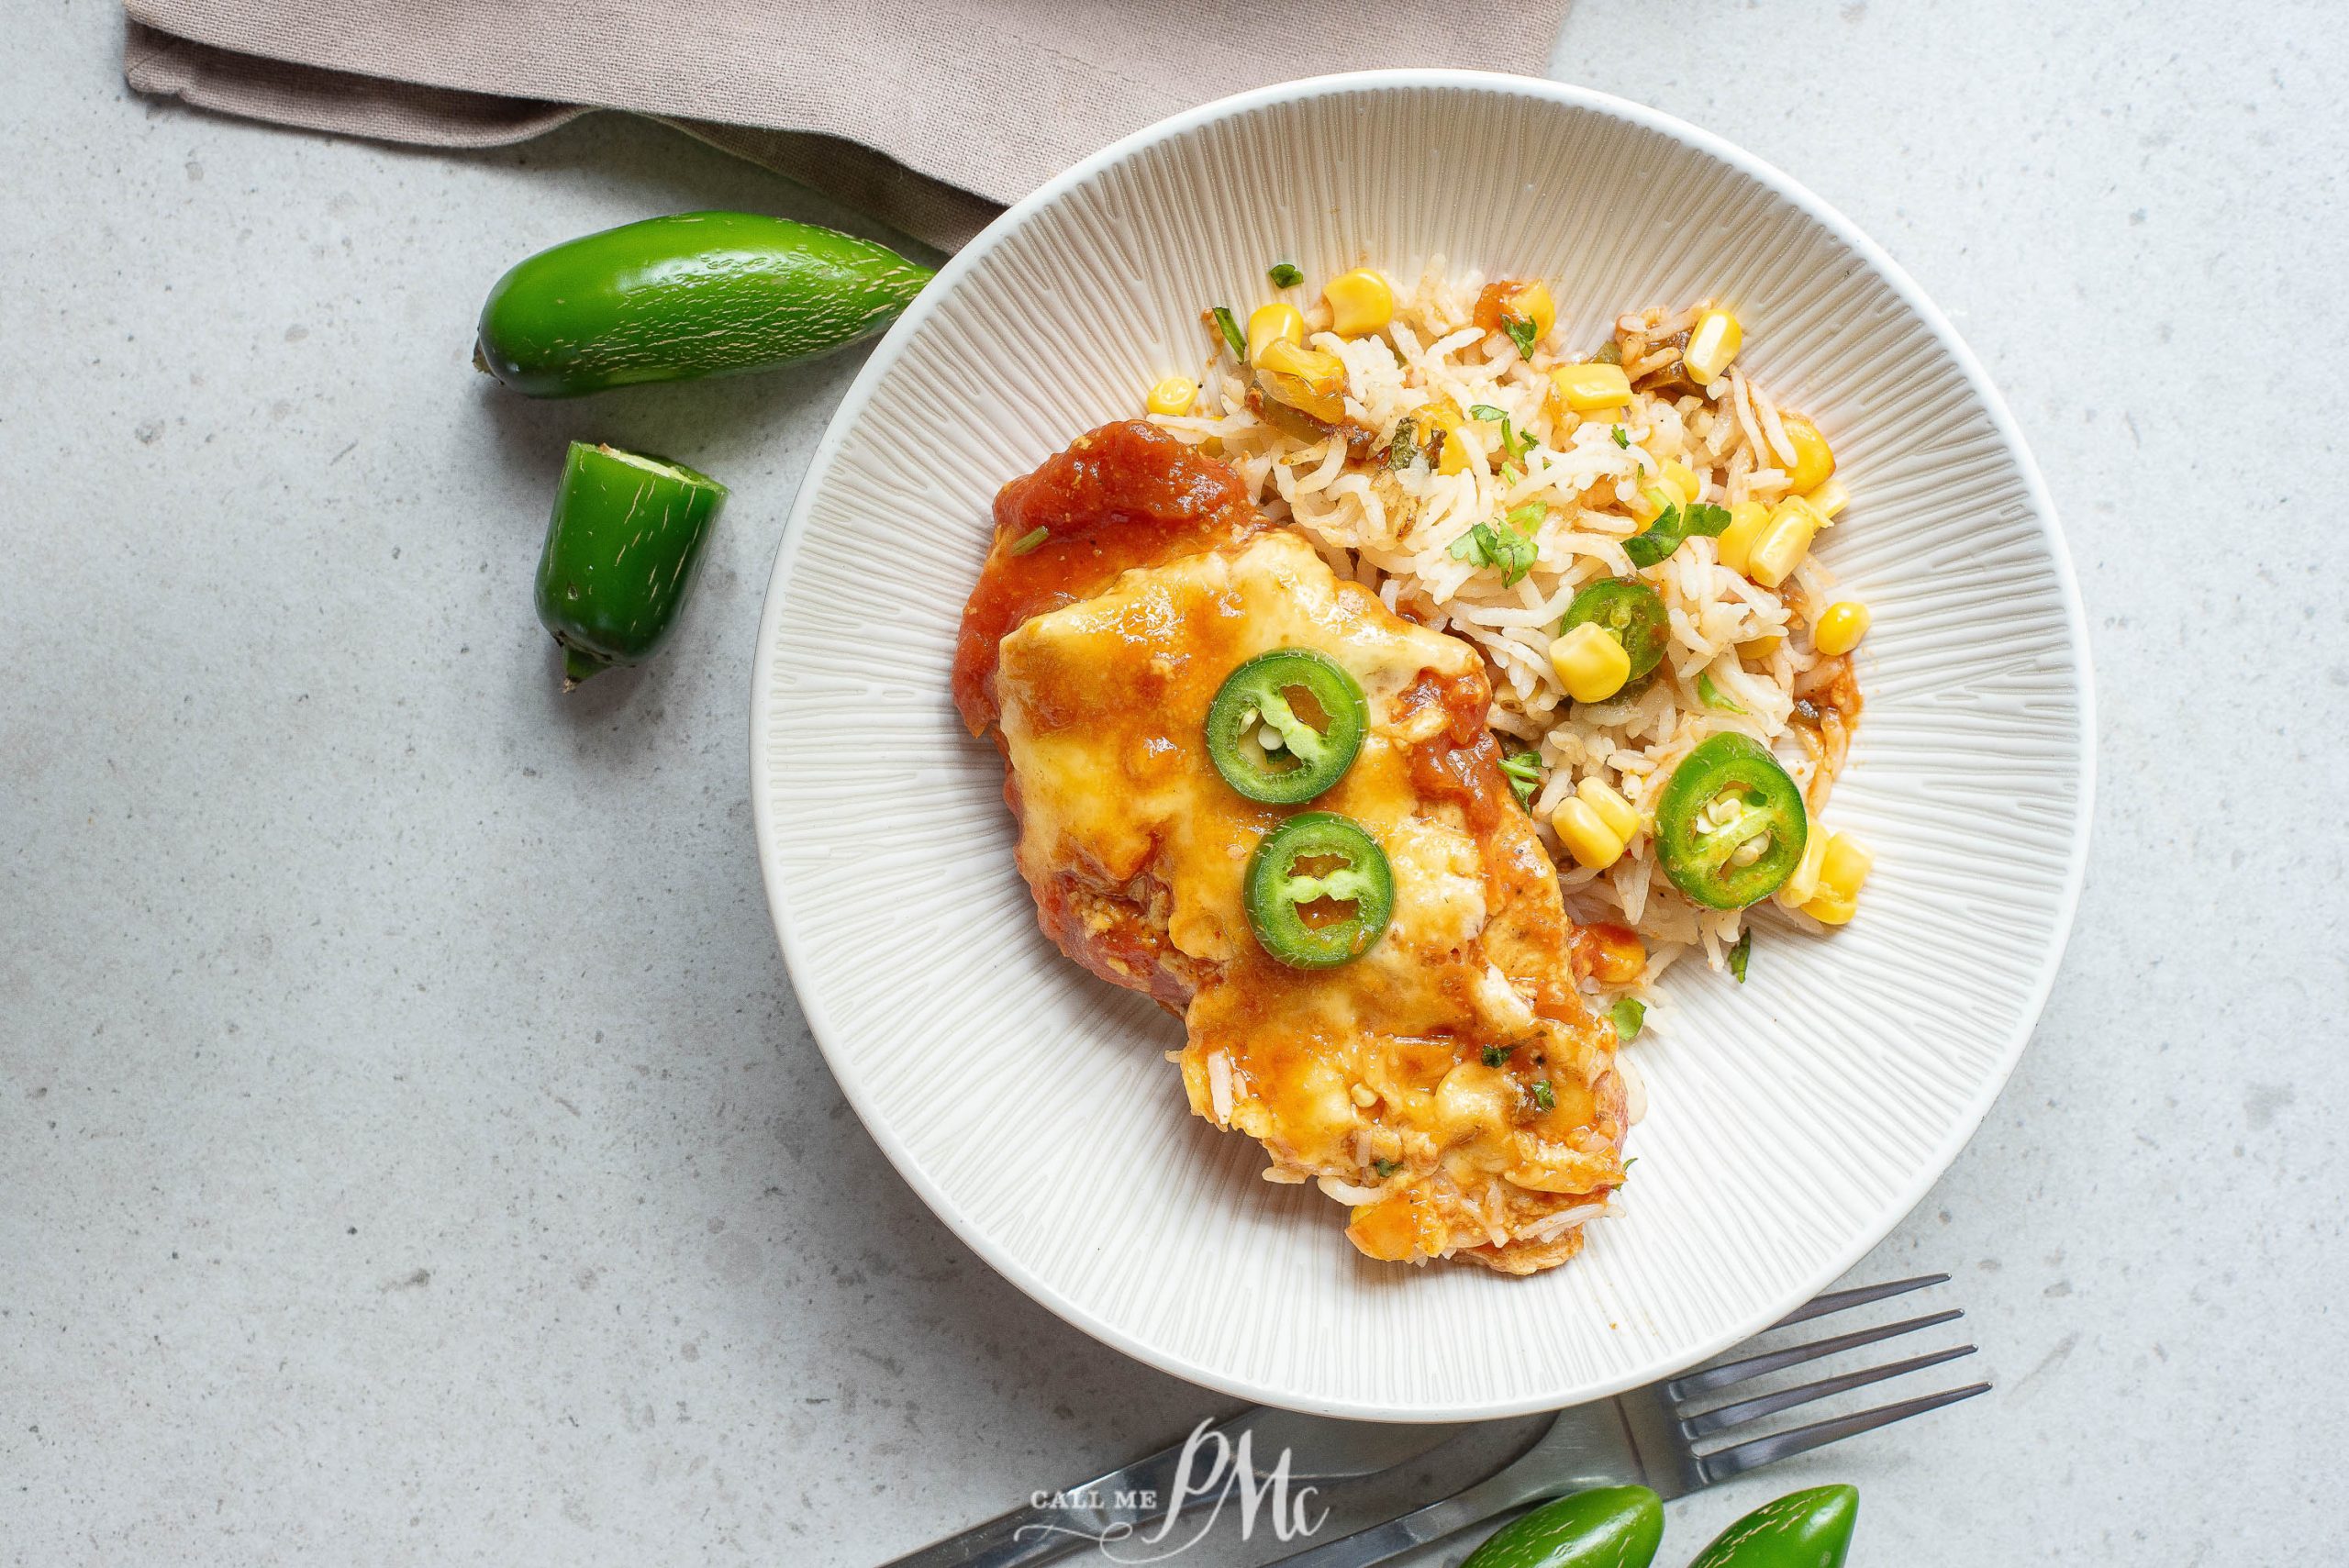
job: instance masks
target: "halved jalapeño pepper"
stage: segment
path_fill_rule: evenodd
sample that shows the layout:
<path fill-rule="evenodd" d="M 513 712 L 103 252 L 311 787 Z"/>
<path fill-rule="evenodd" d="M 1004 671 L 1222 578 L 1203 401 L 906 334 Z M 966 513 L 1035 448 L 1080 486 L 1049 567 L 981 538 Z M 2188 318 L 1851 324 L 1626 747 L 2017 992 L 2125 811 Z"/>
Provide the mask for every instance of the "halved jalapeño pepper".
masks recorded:
<path fill-rule="evenodd" d="M 555 500 L 536 579 L 536 607 L 542 623 L 563 650 L 566 691 L 612 665 L 634 665 L 649 658 L 668 636 L 689 590 L 712 522 L 728 495 L 726 486 L 684 465 L 606 446 L 573 442 Z"/>
<path fill-rule="evenodd" d="M 1252 932 L 1267 954 L 1284 965 L 1306 970 L 1348 963 L 1366 952 L 1386 931 L 1393 911 L 1395 890 L 1389 862 L 1375 838 L 1351 818 L 1330 812 L 1306 812 L 1289 818 L 1262 840 L 1246 869 L 1243 901 Z"/>
<path fill-rule="evenodd" d="M 1653 587 L 1635 578 L 1609 578 L 1586 585 L 1573 597 L 1558 628 L 1561 636 L 1583 622 L 1594 622 L 1621 645 L 1631 661 L 1626 684 L 1642 679 L 1659 665 L 1669 641 L 1669 617 L 1662 598 Z"/>
<path fill-rule="evenodd" d="M 1344 773 L 1360 749 L 1369 718 L 1363 687 L 1341 666 L 1316 651 L 1281 648 L 1244 662 L 1226 679 L 1209 707 L 1205 736 L 1211 762 L 1228 784 L 1245 797 L 1268 804 L 1298 804 L 1320 795 Z"/>
<path fill-rule="evenodd" d="M 1693 901 L 1716 909 L 1742 908 L 1770 895 L 1790 876 L 1802 859 L 1809 828 L 1801 790 L 1765 748 L 1743 734 L 1722 731 L 1698 744 L 1676 767 L 1659 797 L 1655 814 L 1655 843 L 1659 860 L 1672 884 Z"/>

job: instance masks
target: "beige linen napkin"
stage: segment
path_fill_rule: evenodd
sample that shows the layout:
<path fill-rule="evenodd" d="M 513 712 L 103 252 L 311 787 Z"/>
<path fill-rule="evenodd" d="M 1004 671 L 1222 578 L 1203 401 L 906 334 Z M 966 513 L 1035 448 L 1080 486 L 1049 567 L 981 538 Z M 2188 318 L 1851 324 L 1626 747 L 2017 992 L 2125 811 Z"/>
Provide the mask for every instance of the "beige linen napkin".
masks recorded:
<path fill-rule="evenodd" d="M 1327 72 L 1395 65 L 1465 66 L 1541 74 L 1568 0 L 1489 0 L 1473 7 L 1354 0 L 1081 3 L 1071 0 L 128 0 L 127 77 L 132 88 L 252 118 L 405 143 L 475 148 L 529 139 L 597 107 L 650 115 L 832 195 L 928 242 L 951 249 L 1043 180 L 1117 137 L 1187 106 L 1249 87 Z"/>

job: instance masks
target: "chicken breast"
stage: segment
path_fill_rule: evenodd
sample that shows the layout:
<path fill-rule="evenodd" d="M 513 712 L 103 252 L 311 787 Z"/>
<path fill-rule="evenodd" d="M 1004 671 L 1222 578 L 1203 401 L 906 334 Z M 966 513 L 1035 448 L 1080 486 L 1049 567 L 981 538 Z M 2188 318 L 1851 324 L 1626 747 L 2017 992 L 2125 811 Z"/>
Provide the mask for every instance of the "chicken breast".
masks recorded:
<path fill-rule="evenodd" d="M 1398 617 L 1360 585 L 1339 579 L 1303 537 L 1255 515 L 1230 473 L 1144 424 L 1096 430 L 998 497 L 996 545 L 966 616 L 956 691 L 973 731 L 996 735 L 1008 762 L 1007 796 L 1021 823 L 1018 857 L 1047 934 L 1097 975 L 1153 995 L 1186 1020 L 1187 1043 L 1176 1055 L 1192 1110 L 1264 1146 L 1275 1181 L 1315 1181 L 1351 1208 L 1348 1236 L 1369 1256 L 1400 1262 L 1454 1256 L 1523 1273 L 1564 1262 L 1621 1179 L 1627 1103 L 1611 1030 L 1583 1006 L 1553 866 L 1504 779 L 1486 721 L 1491 695 L 1479 656 L 1466 643 Z M 1369 730 L 1351 768 L 1308 808 L 1264 806 L 1236 794 L 1211 765 L 1202 733 L 1208 707 L 1227 675 L 1246 659 L 1276 648 L 1311 648 L 1347 669 L 1368 697 Z M 1396 906 L 1385 935 L 1358 960 L 1327 970 L 1289 969 L 1259 947 L 1243 909 L 1242 878 L 1256 843 L 1296 809 L 1351 817 L 1380 842 L 1393 871 Z"/>

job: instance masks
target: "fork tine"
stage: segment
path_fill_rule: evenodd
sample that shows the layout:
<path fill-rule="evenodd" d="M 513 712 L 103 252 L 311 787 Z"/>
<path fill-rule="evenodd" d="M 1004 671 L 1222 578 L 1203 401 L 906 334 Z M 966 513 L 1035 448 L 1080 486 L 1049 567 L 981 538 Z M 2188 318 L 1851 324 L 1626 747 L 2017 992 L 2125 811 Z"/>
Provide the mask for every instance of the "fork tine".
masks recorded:
<path fill-rule="evenodd" d="M 1948 1282 L 1951 1276 L 1944 1273 L 1820 1295 L 1772 1325 L 1773 1329 L 1785 1328 L 1833 1313 Z"/>
<path fill-rule="evenodd" d="M 1951 1308 L 1919 1318 L 1842 1334 L 1807 1344 L 1755 1355 L 1687 1374 L 1668 1384 L 1664 1392 L 1675 1402 L 1803 1362 L 1962 1318 L 1963 1309 Z"/>
<path fill-rule="evenodd" d="M 1682 1418 L 1683 1429 L 1694 1440 L 1804 1404 L 1976 1353 L 1976 1346 L 1965 1345 L 1881 1366 L 1844 1373 L 1725 1406 L 1700 1415 Z"/>
<path fill-rule="evenodd" d="M 1986 1382 L 1935 1395 L 1918 1397 L 1753 1440 L 1698 1459 L 1696 1463 L 1709 1484 L 1716 1484 L 1776 1461 L 1986 1393 L 1992 1386 Z"/>

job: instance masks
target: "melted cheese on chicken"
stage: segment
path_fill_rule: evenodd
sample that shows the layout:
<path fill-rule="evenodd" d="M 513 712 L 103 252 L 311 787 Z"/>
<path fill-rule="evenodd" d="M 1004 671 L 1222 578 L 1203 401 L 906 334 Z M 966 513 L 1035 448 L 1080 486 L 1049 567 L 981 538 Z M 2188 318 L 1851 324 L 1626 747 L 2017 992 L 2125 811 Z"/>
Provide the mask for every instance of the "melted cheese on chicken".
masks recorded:
<path fill-rule="evenodd" d="M 1097 974 L 1152 994 L 1185 1016 L 1189 1040 L 1176 1057 L 1194 1111 L 1264 1144 L 1275 1180 L 1313 1180 L 1353 1207 L 1348 1235 L 1370 1256 L 1400 1261 L 1458 1255 L 1519 1273 L 1564 1262 L 1620 1179 L 1626 1103 L 1610 1030 L 1586 1014 L 1574 982 L 1574 944 L 1551 862 L 1507 789 L 1485 721 L 1490 695 L 1478 656 L 1465 643 L 1397 617 L 1362 586 L 1340 580 L 1299 535 L 1255 522 L 1228 528 L 1212 547 L 1125 572 L 1097 594 L 1031 616 L 1002 636 L 985 699 L 1011 772 L 1006 793 L 1021 818 L 1019 858 L 1047 931 Z M 1282 646 L 1317 649 L 1350 671 L 1369 698 L 1369 733 L 1346 775 L 1306 807 L 1267 807 L 1230 790 L 1206 755 L 1204 717 L 1223 679 L 1245 659 Z M 1294 809 L 1335 810 L 1371 830 L 1390 860 L 1397 896 L 1389 929 L 1360 960 L 1330 970 L 1286 969 L 1258 948 L 1243 913 L 1242 877 L 1256 843 Z"/>

